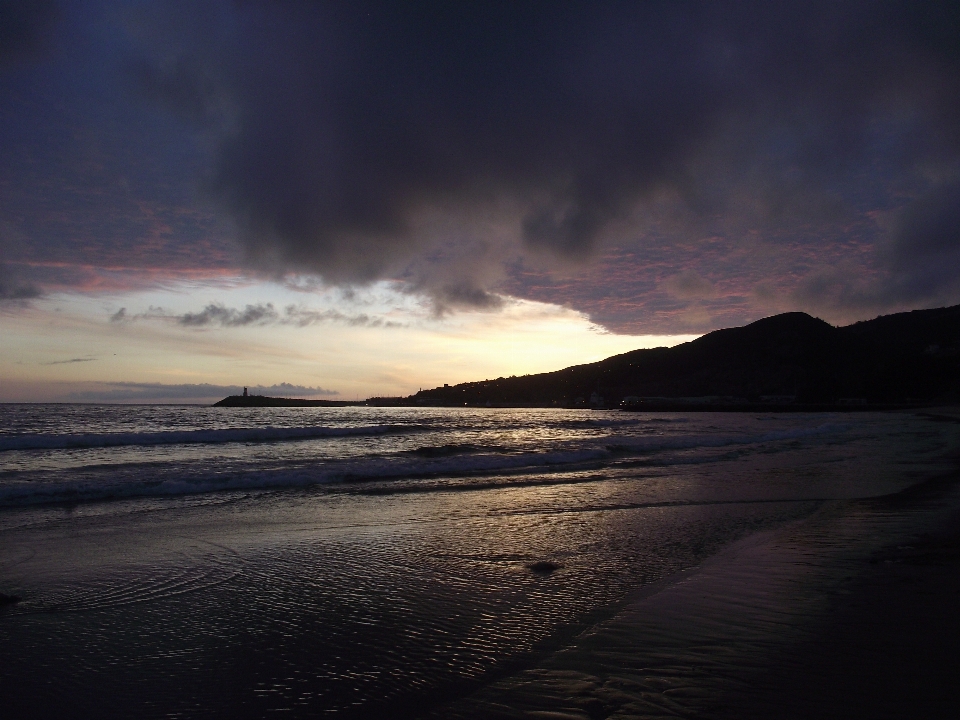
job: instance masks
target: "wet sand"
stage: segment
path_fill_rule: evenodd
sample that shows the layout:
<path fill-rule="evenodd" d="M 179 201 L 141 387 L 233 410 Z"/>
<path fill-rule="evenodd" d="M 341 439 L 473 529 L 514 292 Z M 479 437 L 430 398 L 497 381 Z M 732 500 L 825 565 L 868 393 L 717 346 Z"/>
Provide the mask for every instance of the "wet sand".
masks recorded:
<path fill-rule="evenodd" d="M 587 717 L 938 717 L 956 706 L 951 683 L 955 657 L 960 484 L 945 453 L 960 447 L 960 425 L 883 416 L 811 440 L 790 430 L 779 443 L 689 453 L 650 472 L 642 463 L 569 482 L 486 486 L 464 492 L 456 486 L 387 493 L 354 487 L 119 501 L 15 510 L 0 517 L 2 589 L 23 596 L 23 602 L 0 610 L 0 704 L 10 717 L 265 717 L 282 710 L 289 717 Z M 734 429 L 764 420 L 729 418 Z"/>
<path fill-rule="evenodd" d="M 810 517 L 736 543 L 699 568 L 646 589 L 613 618 L 585 632 L 574 643 L 529 669 L 435 712 L 429 717 L 552 718 L 954 718 L 960 710 L 960 616 L 960 473 L 952 473 L 884 498 L 827 503 Z"/>

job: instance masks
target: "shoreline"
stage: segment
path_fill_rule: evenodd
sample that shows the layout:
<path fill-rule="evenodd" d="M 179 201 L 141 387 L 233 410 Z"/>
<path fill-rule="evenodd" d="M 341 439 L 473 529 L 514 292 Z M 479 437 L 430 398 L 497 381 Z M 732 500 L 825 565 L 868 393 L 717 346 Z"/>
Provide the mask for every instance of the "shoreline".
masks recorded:
<path fill-rule="evenodd" d="M 777 684 L 755 674 L 814 635 L 818 619 L 834 616 L 818 596 L 825 582 L 839 592 L 854 585 L 830 574 L 913 528 L 933 528 L 945 504 L 955 478 L 916 483 L 954 468 L 945 453 L 960 446 L 955 409 L 939 408 L 943 422 L 871 416 L 856 430 L 841 424 L 824 433 L 802 420 L 714 418 L 641 428 L 641 433 L 676 437 L 682 449 L 703 436 L 774 438 L 773 442 L 702 451 L 699 439 L 688 453 L 567 478 L 535 472 L 536 484 L 491 484 L 465 495 L 460 484 L 417 483 L 419 494 L 276 492 L 186 501 L 48 509 L 5 517 L 2 590 L 22 595 L 25 602 L 0 613 L 11 674 L 8 700 L 25 716 L 127 717 L 134 708 L 215 717 L 259 717 L 274 710 L 305 718 L 333 710 L 347 717 L 419 717 L 432 710 L 444 717 L 521 717 L 527 712 L 557 712 L 568 717 L 715 716 L 722 707 L 746 708 L 732 693 Z M 608 435 L 604 425 L 556 425 L 576 438 Z M 409 440 L 408 447 L 461 447 L 442 434 L 434 441 Z M 54 675 L 69 691 L 48 699 L 43 686 Z M 255 451 L 286 460 L 292 448 L 283 445 Z M 519 422 L 518 427 L 550 437 L 539 425 Z M 765 624 L 783 630 L 772 639 L 758 629 Z M 638 632 L 647 658 L 637 656 Z M 807 605 L 793 606 L 799 590 Z M 690 596 L 691 585 L 710 592 Z"/>
<path fill-rule="evenodd" d="M 612 618 L 602 621 L 536 665 L 426 714 L 429 718 L 668 718 L 954 717 L 960 698 L 953 671 L 960 663 L 960 621 L 955 614 L 960 600 L 960 467 L 889 496 L 828 502 L 808 517 L 736 542 L 697 567 L 642 589 Z"/>
<path fill-rule="evenodd" d="M 939 408 L 939 404 L 934 402 L 884 403 L 853 403 L 835 402 L 801 403 L 726 401 L 701 402 L 658 398 L 617 406 L 593 405 L 585 404 L 468 402 L 461 403 L 425 401 L 414 396 L 391 398 L 377 397 L 354 401 L 318 400 L 251 395 L 247 396 L 229 396 L 209 406 L 223 408 L 333 407 L 345 407 L 434 408 L 461 407 L 479 409 L 533 409 L 613 411 L 637 413 L 680 412 L 735 412 L 812 413 L 835 412 L 847 413 L 866 412 L 907 412 Z"/>

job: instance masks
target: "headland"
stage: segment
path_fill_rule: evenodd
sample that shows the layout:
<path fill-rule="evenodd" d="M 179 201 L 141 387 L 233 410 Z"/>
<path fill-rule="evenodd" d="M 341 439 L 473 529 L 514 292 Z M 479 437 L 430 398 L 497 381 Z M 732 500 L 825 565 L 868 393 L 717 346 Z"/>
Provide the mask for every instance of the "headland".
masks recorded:
<path fill-rule="evenodd" d="M 314 399 L 280 398 L 254 395 L 234 395 L 223 399 L 214 404 L 214 407 L 239 407 L 243 408 L 258 407 L 340 407 L 364 405 L 366 403 L 359 401 L 346 401 Z"/>
<path fill-rule="evenodd" d="M 357 405 L 388 407 L 411 406 L 613 408 L 653 412 L 746 411 L 774 412 L 892 410 L 949 404 L 960 401 L 960 306 L 892 314 L 838 328 L 802 312 L 783 313 L 741 327 L 718 330 L 687 343 L 668 348 L 640 349 L 603 360 L 551 372 L 442 385 L 404 397 L 374 397 L 358 402 L 233 396 L 215 404 L 226 407 L 339 407 Z"/>

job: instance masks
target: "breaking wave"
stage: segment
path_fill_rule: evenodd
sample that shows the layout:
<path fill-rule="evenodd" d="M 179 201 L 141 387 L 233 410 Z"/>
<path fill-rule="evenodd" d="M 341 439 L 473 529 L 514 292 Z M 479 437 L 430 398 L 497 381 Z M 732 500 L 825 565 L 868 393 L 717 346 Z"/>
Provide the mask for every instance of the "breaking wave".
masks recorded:
<path fill-rule="evenodd" d="M 306 462 L 297 466 L 252 469 L 236 468 L 232 470 L 206 464 L 177 466 L 171 465 L 146 473 L 141 467 L 113 468 L 108 472 L 58 476 L 56 480 L 13 481 L 0 485 L 0 507 L 63 502 L 77 502 L 124 498 L 173 496 L 223 491 L 293 488 L 325 484 L 443 477 L 452 478 L 496 474 L 513 475 L 552 469 L 572 470 L 609 466 L 628 456 L 793 440 L 847 431 L 848 425 L 826 424 L 814 427 L 796 428 L 757 434 L 695 434 L 674 436 L 605 438 L 599 442 L 571 443 L 569 449 L 552 448 L 544 451 L 507 451 L 503 448 L 453 443 L 379 455 L 371 454 L 352 459 Z M 410 430 L 412 426 L 379 425 L 353 428 L 272 428 L 212 431 L 220 442 L 287 440 L 336 434 L 380 434 Z M 137 438 L 162 436 L 166 442 L 184 442 L 179 436 L 197 437 L 194 433 L 168 433 L 134 434 Z M 678 461 L 665 455 L 661 461 L 666 465 Z"/>
<path fill-rule="evenodd" d="M 396 434 L 415 432 L 426 428 L 419 425 L 405 425 L 392 424 L 349 427 L 308 426 L 304 427 L 268 427 L 166 431 L 152 432 L 129 432 L 74 434 L 29 434 L 0 436 L 0 452 L 19 450 L 92 448 L 186 444 L 208 444 L 273 442 L 335 437 Z"/>

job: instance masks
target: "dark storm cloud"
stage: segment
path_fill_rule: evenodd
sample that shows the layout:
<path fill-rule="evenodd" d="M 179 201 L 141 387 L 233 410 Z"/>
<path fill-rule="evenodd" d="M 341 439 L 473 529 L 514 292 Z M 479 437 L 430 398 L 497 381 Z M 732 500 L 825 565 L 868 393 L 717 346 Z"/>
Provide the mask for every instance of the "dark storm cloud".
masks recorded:
<path fill-rule="evenodd" d="M 142 59 L 132 64 L 131 71 L 134 80 L 146 95 L 186 116 L 193 121 L 202 123 L 215 122 L 221 114 L 224 98 L 219 85 L 214 78 L 209 75 L 205 66 L 192 56 L 179 55 L 159 64 L 148 62 Z"/>
<path fill-rule="evenodd" d="M 55 3 L 47 0 L 0 0 L 0 65 L 36 51 L 42 47 L 48 29 L 56 16 Z"/>
<path fill-rule="evenodd" d="M 956 289 L 960 282 L 960 195 L 960 178 L 951 182 L 942 184 L 901 211 L 896 219 L 889 261 L 901 283 L 897 289 L 904 299 L 924 298 L 932 291 Z"/>
<path fill-rule="evenodd" d="M 433 296 L 439 309 L 461 306 L 497 307 L 485 266 L 533 251 L 575 260 L 588 256 L 608 229 L 626 221 L 638 203 L 653 217 L 658 198 L 669 197 L 681 234 L 736 215 L 740 225 L 787 234 L 798 227 L 847 221 L 851 214 L 892 207 L 908 188 L 893 186 L 925 167 L 953 173 L 960 165 L 960 13 L 956 2 L 872 2 L 584 3 L 247 3 L 182 18 L 208 28 L 140 67 L 144 88 L 188 116 L 222 124 L 218 155 L 208 186 L 239 220 L 250 262 L 271 272 L 312 271 L 333 282 L 363 282 L 387 276 L 404 277 Z M 431 213 L 453 218 L 500 213 L 506 228 L 490 259 L 470 265 L 408 265 L 438 238 L 455 241 L 466 231 L 454 221 L 430 225 Z M 895 246 L 925 252 L 942 232 L 910 219 L 945 191 L 936 184 L 905 213 Z M 919 297 L 937 278 L 895 261 L 893 285 Z"/>
<path fill-rule="evenodd" d="M 791 295 L 794 301 L 813 310 L 848 310 L 845 319 L 850 320 L 892 309 L 903 310 L 918 306 L 947 305 L 960 301 L 960 178 L 934 183 L 931 189 L 908 202 L 888 218 L 889 231 L 885 241 L 878 246 L 876 268 L 857 267 L 848 263 L 824 267 L 803 277 Z"/>
<path fill-rule="evenodd" d="M 820 2 L 288 2 L 63 0 L 55 4 L 0 1 L 0 256 L 18 276 L 0 280 L 0 304 L 15 309 L 43 291 L 101 292 L 236 273 L 244 254 L 247 271 L 274 279 L 313 277 L 348 288 L 381 278 L 431 300 L 436 316 L 464 308 L 497 309 L 504 294 L 569 305 L 617 332 L 691 331 L 740 322 L 781 309 L 814 309 L 832 320 L 890 308 L 960 301 L 950 234 L 960 169 L 960 15 L 957 2 L 892 0 Z M 277 318 L 224 308 L 193 313 L 197 327 L 298 321 L 276 307 Z"/>
<path fill-rule="evenodd" d="M 434 306 L 435 314 L 442 315 L 460 308 L 475 308 L 487 310 L 496 310 L 503 307 L 505 301 L 499 296 L 489 292 L 469 282 L 461 282 L 459 283 L 444 283 L 430 289 L 430 293 L 434 299 Z"/>
<path fill-rule="evenodd" d="M 23 306 L 30 300 L 42 297 L 42 290 L 32 282 L 24 282 L 15 277 L 6 266 L 0 263 L 0 305 L 8 304 Z"/>

